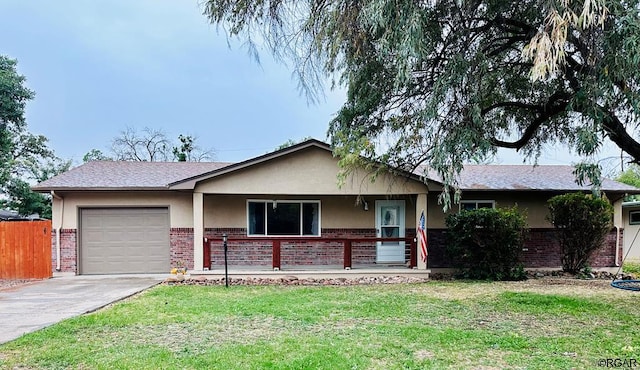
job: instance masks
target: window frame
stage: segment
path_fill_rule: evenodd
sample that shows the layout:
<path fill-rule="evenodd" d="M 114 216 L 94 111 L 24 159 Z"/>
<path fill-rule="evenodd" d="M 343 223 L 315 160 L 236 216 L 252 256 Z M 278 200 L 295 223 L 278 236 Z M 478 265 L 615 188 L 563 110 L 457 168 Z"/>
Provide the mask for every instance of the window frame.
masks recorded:
<path fill-rule="evenodd" d="M 281 200 L 277 199 L 247 199 L 246 204 L 246 236 L 252 238 L 318 238 L 322 237 L 321 220 L 321 200 L 309 200 L 287 199 Z M 300 204 L 300 234 L 288 235 L 285 234 L 281 235 L 272 235 L 268 233 L 268 216 L 267 207 L 269 203 L 277 203 Z M 264 226 L 265 234 L 250 234 L 250 203 L 260 203 L 264 204 L 265 213 L 264 218 L 265 225 Z M 303 218 L 304 214 L 304 204 L 317 204 L 318 213 L 317 218 L 317 234 L 304 235 L 304 222 Z"/>
<path fill-rule="evenodd" d="M 463 204 L 475 204 L 475 206 L 474 210 L 480 209 L 482 209 L 478 207 L 478 204 L 483 203 L 489 203 L 493 206 L 490 208 L 494 209 L 496 208 L 496 204 L 495 200 L 461 200 L 459 204 L 459 211 L 465 210 L 467 209 L 463 208 Z M 481 207 L 484 208 L 488 208 L 486 207 Z"/>
<path fill-rule="evenodd" d="M 640 220 L 638 221 L 632 221 L 633 216 L 631 215 L 640 214 L 640 210 L 636 210 L 638 211 L 629 211 L 629 214 L 628 219 L 629 225 L 640 225 Z"/>

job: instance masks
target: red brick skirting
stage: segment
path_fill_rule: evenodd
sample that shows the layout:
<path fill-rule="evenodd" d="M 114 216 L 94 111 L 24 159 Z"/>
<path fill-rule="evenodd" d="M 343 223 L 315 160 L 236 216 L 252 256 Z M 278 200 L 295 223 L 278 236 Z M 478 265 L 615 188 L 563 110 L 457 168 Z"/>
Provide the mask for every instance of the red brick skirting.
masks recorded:
<path fill-rule="evenodd" d="M 228 247 L 228 260 L 230 265 L 271 266 L 273 259 L 271 243 L 253 240 L 246 236 L 246 228 L 206 228 L 204 235 L 211 240 L 211 266 L 223 266 L 222 234 L 226 233 L 230 240 Z M 344 260 L 344 246 L 339 242 L 314 240 L 310 238 L 303 241 L 291 241 L 281 242 L 281 262 L 283 266 L 296 265 L 341 265 Z M 521 258 L 527 268 L 560 268 L 560 249 L 552 229 L 531 229 Z M 193 228 L 170 228 L 170 256 L 171 266 L 176 266 L 180 263 L 185 263 L 189 269 L 193 269 Z M 446 253 L 446 229 L 428 229 L 428 268 L 453 267 Z M 61 272 L 77 272 L 77 229 L 62 229 L 60 238 L 61 242 Z M 598 250 L 592 259 L 591 267 L 615 267 L 616 230 L 612 230 L 602 248 Z M 354 242 L 352 246 L 352 264 L 355 266 L 375 263 L 376 247 L 374 242 Z M 362 238 L 375 237 L 375 229 L 322 229 L 322 238 Z M 52 272 L 56 267 L 56 256 L 55 231 L 52 231 Z M 623 231 L 621 229 L 618 255 L 620 261 L 623 251 Z M 410 239 L 416 235 L 414 229 L 407 229 L 406 234 Z M 407 243 L 406 260 L 409 261 L 410 247 Z"/>
<path fill-rule="evenodd" d="M 207 228 L 204 236 L 210 240 L 211 250 L 211 267 L 218 267 L 224 265 L 224 251 L 222 241 L 222 235 L 226 233 L 229 239 L 227 252 L 228 264 L 233 265 L 271 266 L 273 261 L 272 243 L 261 240 L 256 240 L 246 236 L 246 228 Z M 339 241 L 316 240 L 312 237 L 299 241 L 282 241 L 281 246 L 281 266 L 308 265 L 342 265 L 344 261 L 344 244 Z M 352 248 L 352 265 L 365 264 L 375 263 L 376 251 L 375 243 L 355 242 Z M 353 238 L 376 237 L 375 229 L 322 229 L 322 238 Z"/>
<path fill-rule="evenodd" d="M 60 251 L 61 259 L 60 257 L 61 272 L 72 272 L 77 273 L 77 229 L 60 229 Z M 56 239 L 55 229 L 53 229 L 51 235 L 52 241 L 51 245 L 52 253 L 52 271 L 56 271 L 57 262 Z"/>
<path fill-rule="evenodd" d="M 193 241 L 194 233 L 193 228 L 170 228 L 170 263 L 171 267 L 184 266 L 189 269 L 193 269 Z"/>
<path fill-rule="evenodd" d="M 555 236 L 556 231 L 553 229 L 541 229 L 530 229 L 529 235 L 522 252 L 521 259 L 524 264 L 525 268 L 561 268 L 561 250 L 558 242 Z M 455 267 L 446 252 L 446 229 L 428 229 L 429 259 L 429 268 Z M 595 268 L 608 267 L 613 267 L 616 265 L 615 260 L 616 231 L 615 229 L 610 232 L 601 248 L 597 250 L 590 262 L 590 266 Z M 623 231 L 621 228 L 620 233 L 619 248 L 618 255 L 620 261 L 623 251 Z"/>

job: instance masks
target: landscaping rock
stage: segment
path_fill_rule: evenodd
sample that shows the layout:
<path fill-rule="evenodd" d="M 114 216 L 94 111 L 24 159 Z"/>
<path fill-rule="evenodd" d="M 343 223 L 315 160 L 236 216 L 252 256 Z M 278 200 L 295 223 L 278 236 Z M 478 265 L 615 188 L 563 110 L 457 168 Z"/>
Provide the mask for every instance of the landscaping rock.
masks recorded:
<path fill-rule="evenodd" d="M 421 283 L 431 280 L 455 280 L 455 276 L 450 273 L 432 273 L 429 278 L 397 276 L 374 276 L 347 278 L 343 277 L 333 278 L 301 278 L 291 275 L 279 277 L 263 277 L 229 278 L 229 285 L 260 286 L 268 285 L 299 286 L 340 286 L 386 284 Z M 616 276 L 606 271 L 594 271 L 586 275 L 582 274 L 574 275 L 557 270 L 542 271 L 538 270 L 526 272 L 529 279 L 538 280 L 561 279 L 568 282 L 588 279 L 599 280 L 612 280 L 616 279 L 635 280 L 637 276 L 630 274 L 622 273 Z M 208 286 L 225 285 L 225 278 L 209 278 L 205 276 L 186 277 L 178 275 L 170 275 L 164 282 L 165 285 L 195 285 Z"/>
<path fill-rule="evenodd" d="M 41 281 L 41 279 L 0 279 L 0 290 L 3 290 L 10 289 L 18 287 L 29 284 L 34 282 Z"/>
<path fill-rule="evenodd" d="M 288 276 L 280 278 L 229 278 L 229 285 L 293 285 L 316 286 L 349 285 L 391 284 L 410 283 L 420 283 L 428 281 L 428 279 L 415 277 L 389 276 L 356 278 L 351 279 L 347 278 L 325 278 L 321 279 L 309 278 L 300 278 Z M 208 286 L 225 285 L 225 278 L 219 278 L 209 279 L 204 276 L 200 276 L 192 278 L 187 278 L 181 281 L 177 278 L 172 276 L 166 279 L 163 284 L 168 285 L 204 285 Z"/>

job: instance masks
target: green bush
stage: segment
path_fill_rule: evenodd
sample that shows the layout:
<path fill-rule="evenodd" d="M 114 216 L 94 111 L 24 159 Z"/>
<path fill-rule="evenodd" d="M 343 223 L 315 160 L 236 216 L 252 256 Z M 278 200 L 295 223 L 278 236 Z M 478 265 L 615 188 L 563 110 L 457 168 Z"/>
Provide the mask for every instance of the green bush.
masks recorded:
<path fill-rule="evenodd" d="M 596 250 L 601 247 L 612 227 L 613 207 L 607 200 L 582 193 L 571 193 L 553 197 L 548 202 L 550 213 L 548 219 L 556 228 L 562 254 L 562 265 L 564 272 L 577 273 L 588 264 L 589 259 Z"/>
<path fill-rule="evenodd" d="M 514 208 L 507 209 L 489 209 L 467 210 L 447 216 L 446 223 L 448 228 L 447 237 L 447 251 L 458 269 L 462 277 L 474 279 L 507 280 L 522 280 L 526 278 L 523 267 L 519 260 L 526 234 L 525 225 L 525 217 Z"/>

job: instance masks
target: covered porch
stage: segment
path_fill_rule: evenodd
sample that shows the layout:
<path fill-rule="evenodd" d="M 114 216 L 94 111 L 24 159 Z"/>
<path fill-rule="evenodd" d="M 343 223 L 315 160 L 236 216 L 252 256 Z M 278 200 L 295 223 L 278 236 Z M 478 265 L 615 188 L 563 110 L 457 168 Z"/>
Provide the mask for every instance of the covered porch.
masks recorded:
<path fill-rule="evenodd" d="M 335 271 L 337 267 L 341 270 L 383 269 L 426 270 L 427 266 L 416 231 L 417 226 L 426 209 L 427 194 L 406 194 L 389 201 L 385 195 L 367 196 L 372 211 L 364 211 L 353 205 L 356 196 L 313 196 L 313 202 L 317 202 L 318 222 L 316 235 L 256 235 L 249 224 L 249 210 L 256 196 L 222 196 L 225 202 L 219 201 L 220 195 L 194 193 L 193 271 L 214 271 L 222 267 L 225 257 L 225 243 L 227 265 L 245 270 L 290 271 L 327 269 Z M 222 211 L 211 210 L 211 205 L 217 203 L 235 203 L 236 224 L 218 224 L 211 215 L 215 212 L 232 213 L 226 208 Z M 305 204 L 311 196 L 293 195 L 290 199 L 306 199 L 302 201 L 278 200 L 278 204 L 289 202 Z M 389 208 L 394 215 L 391 220 L 384 220 L 385 207 Z M 268 212 L 271 208 L 271 201 L 266 200 Z"/>
<path fill-rule="evenodd" d="M 426 270 L 426 258 L 422 258 L 420 243 L 416 241 L 416 229 L 422 216 L 427 218 L 427 195 L 431 188 L 418 177 L 408 173 L 401 176 L 388 172 L 380 173 L 373 182 L 368 171 L 356 170 L 339 183 L 340 168 L 329 147 L 315 142 L 309 142 L 237 164 L 171 185 L 172 190 L 192 192 L 192 250 L 181 254 L 193 262 L 192 270 L 199 271 L 214 270 L 222 266 L 223 248 L 223 235 L 227 236 L 228 266 L 249 266 L 253 269 L 288 270 L 292 268 L 316 266 L 338 266 L 342 270 L 358 269 L 362 266 L 385 265 L 410 269 Z"/>

